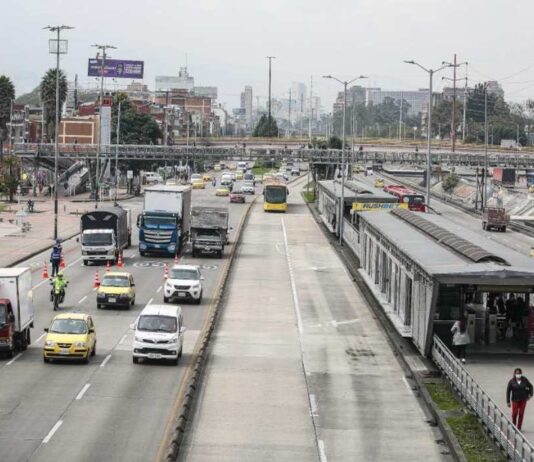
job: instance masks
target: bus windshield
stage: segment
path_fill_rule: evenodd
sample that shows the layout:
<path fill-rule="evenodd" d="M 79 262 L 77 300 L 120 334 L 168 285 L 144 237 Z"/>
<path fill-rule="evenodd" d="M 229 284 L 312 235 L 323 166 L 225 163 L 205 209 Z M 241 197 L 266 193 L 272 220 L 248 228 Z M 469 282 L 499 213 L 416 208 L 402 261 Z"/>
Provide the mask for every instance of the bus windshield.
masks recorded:
<path fill-rule="evenodd" d="M 282 186 L 267 186 L 264 193 L 265 195 L 265 201 L 270 203 L 277 204 L 285 203 L 287 196 L 287 191 L 286 187 Z"/>

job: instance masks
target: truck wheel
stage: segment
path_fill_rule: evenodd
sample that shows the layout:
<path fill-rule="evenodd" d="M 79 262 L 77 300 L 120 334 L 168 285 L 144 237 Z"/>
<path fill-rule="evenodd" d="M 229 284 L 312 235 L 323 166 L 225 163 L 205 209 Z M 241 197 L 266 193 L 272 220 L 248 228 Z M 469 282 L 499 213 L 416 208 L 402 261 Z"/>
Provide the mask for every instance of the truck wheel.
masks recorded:
<path fill-rule="evenodd" d="M 140 256 L 145 256 L 145 252 L 143 251 L 138 252 L 140 253 Z"/>
<path fill-rule="evenodd" d="M 501 230 L 503 231 L 501 232 L 506 232 L 506 226 L 503 226 Z"/>
<path fill-rule="evenodd" d="M 89 263 L 88 260 L 83 260 L 83 264 L 84 266 L 88 266 Z"/>
<path fill-rule="evenodd" d="M 170 298 L 165 296 L 163 297 L 164 303 L 168 303 L 170 302 Z"/>
<path fill-rule="evenodd" d="M 221 250 L 217 252 L 219 253 L 217 254 L 218 258 L 222 258 L 223 256 L 223 251 Z"/>
<path fill-rule="evenodd" d="M 132 357 L 132 360 L 134 364 L 138 364 L 139 362 L 139 358 L 135 357 Z"/>
<path fill-rule="evenodd" d="M 6 351 L 6 357 L 9 359 L 13 358 L 14 354 L 14 350 L 13 349 Z"/>

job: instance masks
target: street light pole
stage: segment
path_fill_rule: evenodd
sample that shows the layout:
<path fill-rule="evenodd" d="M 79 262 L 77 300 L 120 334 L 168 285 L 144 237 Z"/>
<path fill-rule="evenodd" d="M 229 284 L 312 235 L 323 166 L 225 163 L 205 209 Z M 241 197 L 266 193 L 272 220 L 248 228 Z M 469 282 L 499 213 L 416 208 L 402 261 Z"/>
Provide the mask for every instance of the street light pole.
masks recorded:
<path fill-rule="evenodd" d="M 268 137 L 272 136 L 271 127 L 272 129 L 271 118 L 271 65 L 272 59 L 276 58 L 273 56 L 268 56 L 266 57 L 269 61 L 269 70 L 268 91 Z"/>
<path fill-rule="evenodd" d="M 488 165 L 488 134 L 487 111 L 487 81 L 484 84 L 484 130 L 485 134 L 484 157 L 484 161 L 483 184 L 483 198 L 482 207 L 485 211 L 487 204 L 487 187 Z"/>
<path fill-rule="evenodd" d="M 408 61 L 404 61 L 405 63 L 415 65 L 417 66 L 429 74 L 429 93 L 428 110 L 427 143 L 427 164 L 426 187 L 426 201 L 427 209 L 430 209 L 431 187 L 431 132 L 432 127 L 431 123 L 432 113 L 432 95 L 433 75 L 438 72 L 446 68 L 452 66 L 448 63 L 443 62 L 441 67 L 436 70 L 426 68 L 413 60 Z"/>
<path fill-rule="evenodd" d="M 54 240 L 58 240 L 58 171 L 59 149 L 59 100 L 59 76 L 60 54 L 62 55 L 60 35 L 62 30 L 73 29 L 73 27 L 63 25 L 59 26 L 47 26 L 43 28 L 56 33 L 57 39 L 49 39 L 49 52 L 52 54 L 56 54 L 56 77 L 55 100 L 55 144 L 54 167 Z M 64 39 L 65 50 L 63 53 L 67 53 L 67 41 Z"/>
<path fill-rule="evenodd" d="M 97 142 L 96 160 L 95 185 L 95 208 L 97 205 L 100 193 L 99 187 L 100 167 L 100 155 L 101 151 L 102 131 L 102 110 L 103 96 L 104 80 L 106 53 L 107 49 L 116 49 L 116 47 L 111 45 L 102 45 L 96 44 L 92 46 L 102 51 L 101 68 L 101 75 L 99 97 L 99 134 Z"/>
<path fill-rule="evenodd" d="M 322 78 L 332 79 L 342 84 L 344 88 L 343 118 L 342 137 L 342 148 L 341 171 L 341 195 L 340 200 L 339 213 L 337 222 L 339 223 L 339 244 L 342 245 L 343 241 L 343 230 L 344 208 L 344 197 L 345 175 L 345 155 L 346 133 L 346 114 L 347 92 L 347 86 L 351 83 L 359 79 L 368 78 L 362 75 L 349 81 L 343 81 L 331 75 L 327 75 Z"/>
<path fill-rule="evenodd" d="M 115 203 L 117 202 L 118 194 L 119 181 L 118 170 L 118 155 L 119 151 L 120 133 L 121 108 L 121 101 L 119 101 L 118 104 L 118 114 L 117 123 L 116 144 L 115 167 Z"/>

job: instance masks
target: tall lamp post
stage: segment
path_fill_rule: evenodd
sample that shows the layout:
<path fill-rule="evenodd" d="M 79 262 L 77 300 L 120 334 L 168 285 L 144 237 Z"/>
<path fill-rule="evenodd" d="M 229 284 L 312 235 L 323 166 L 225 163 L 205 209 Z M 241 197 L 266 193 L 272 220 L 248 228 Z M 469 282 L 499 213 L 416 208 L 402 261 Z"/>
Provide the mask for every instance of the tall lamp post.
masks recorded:
<path fill-rule="evenodd" d="M 92 46 L 98 49 L 102 52 L 102 56 L 100 66 L 100 80 L 99 103 L 99 132 L 96 155 L 95 189 L 95 208 L 97 206 L 100 190 L 99 192 L 100 163 L 100 156 L 102 137 L 102 113 L 103 93 L 105 70 L 106 51 L 109 49 L 116 49 L 117 47 L 110 45 L 102 45 L 96 44 Z"/>
<path fill-rule="evenodd" d="M 432 93 L 433 75 L 438 72 L 452 65 L 443 62 L 441 67 L 435 70 L 426 68 L 420 64 L 412 60 L 408 61 L 404 61 L 405 63 L 415 65 L 429 74 L 429 90 L 428 113 L 427 136 L 427 164 L 426 187 L 426 198 L 427 208 L 430 209 L 431 187 L 431 128 L 432 106 Z"/>
<path fill-rule="evenodd" d="M 55 33 L 57 38 L 53 39 L 49 39 L 49 54 L 56 54 L 56 78 L 55 101 L 55 145 L 54 168 L 54 240 L 58 240 L 58 182 L 59 136 L 59 104 L 60 100 L 59 95 L 59 74 L 60 54 L 66 54 L 68 50 L 68 40 L 61 40 L 60 35 L 62 30 L 74 29 L 73 27 L 64 25 L 58 26 L 47 26 L 43 28 Z"/>
<path fill-rule="evenodd" d="M 346 129 L 345 125 L 346 121 L 346 110 L 347 90 L 347 86 L 353 82 L 357 80 L 367 78 L 367 77 L 362 75 L 353 79 L 349 81 L 343 81 L 331 75 L 326 75 L 322 78 L 330 79 L 334 80 L 343 85 L 344 89 L 343 117 L 342 138 L 341 184 L 341 196 L 339 212 L 338 218 L 339 228 L 339 242 L 342 246 L 343 238 L 344 196 L 345 174 L 345 147 Z"/>
<path fill-rule="evenodd" d="M 265 58 L 269 60 L 269 68 L 268 89 L 268 137 L 272 136 L 272 132 L 271 131 L 272 127 L 271 120 L 271 69 L 272 59 L 273 59 L 277 58 L 273 56 L 268 56 Z"/>
<path fill-rule="evenodd" d="M 118 156 L 119 152 L 120 134 L 121 109 L 121 101 L 119 101 L 118 104 L 117 130 L 116 133 L 116 142 L 115 165 L 115 203 L 117 203 L 118 193 L 119 182 L 118 167 Z"/>

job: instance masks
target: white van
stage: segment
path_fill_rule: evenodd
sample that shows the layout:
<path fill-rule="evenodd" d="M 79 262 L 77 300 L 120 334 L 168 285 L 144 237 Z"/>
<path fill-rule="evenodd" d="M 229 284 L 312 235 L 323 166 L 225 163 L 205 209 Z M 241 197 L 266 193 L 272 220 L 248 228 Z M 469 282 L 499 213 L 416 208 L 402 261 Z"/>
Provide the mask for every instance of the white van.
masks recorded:
<path fill-rule="evenodd" d="M 186 329 L 183 325 L 183 319 L 181 307 L 174 305 L 147 305 L 142 311 L 134 324 L 131 326 L 134 331 L 134 335 L 132 352 L 133 356 L 133 363 L 138 363 L 140 358 L 149 359 L 161 359 L 170 360 L 176 365 L 182 354 L 184 335 Z"/>

